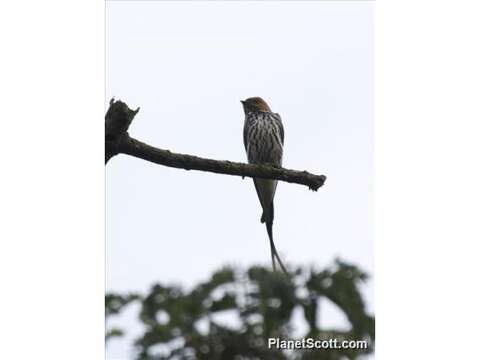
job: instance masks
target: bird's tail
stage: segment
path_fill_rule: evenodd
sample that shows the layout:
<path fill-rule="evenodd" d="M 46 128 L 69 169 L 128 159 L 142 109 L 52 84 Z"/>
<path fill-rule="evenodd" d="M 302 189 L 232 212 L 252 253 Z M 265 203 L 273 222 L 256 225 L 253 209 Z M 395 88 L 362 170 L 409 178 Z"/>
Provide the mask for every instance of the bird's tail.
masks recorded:
<path fill-rule="evenodd" d="M 276 266 L 275 259 L 277 260 L 282 270 L 285 274 L 289 274 L 288 273 L 279 256 L 274 243 L 272 231 L 273 225 L 273 201 L 270 208 L 270 214 L 269 218 L 265 219 L 267 232 L 269 237 L 270 242 L 271 254 L 271 258 L 272 262 L 273 270 L 276 271 Z M 264 218 L 265 214 L 261 217 Z"/>

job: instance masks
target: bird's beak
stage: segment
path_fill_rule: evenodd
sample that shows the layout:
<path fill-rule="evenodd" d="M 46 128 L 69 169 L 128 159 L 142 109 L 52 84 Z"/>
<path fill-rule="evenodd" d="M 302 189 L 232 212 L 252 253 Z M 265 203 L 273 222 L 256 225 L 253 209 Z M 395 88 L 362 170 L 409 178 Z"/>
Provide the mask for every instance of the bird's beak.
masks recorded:
<path fill-rule="evenodd" d="M 241 103 L 244 104 L 245 104 L 245 101 L 244 100 L 240 100 Z"/>

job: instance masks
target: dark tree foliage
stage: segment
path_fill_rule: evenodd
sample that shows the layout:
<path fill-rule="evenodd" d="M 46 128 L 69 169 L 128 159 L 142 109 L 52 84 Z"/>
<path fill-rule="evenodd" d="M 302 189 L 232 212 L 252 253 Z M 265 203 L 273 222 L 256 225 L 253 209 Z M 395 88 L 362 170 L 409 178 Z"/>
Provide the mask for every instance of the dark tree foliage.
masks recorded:
<path fill-rule="evenodd" d="M 131 294 L 126 295 L 106 294 L 106 320 L 122 311 L 125 306 L 133 302 L 141 302 L 139 318 L 147 330 L 136 341 L 137 359 L 150 359 L 249 360 L 257 359 L 266 360 L 301 360 L 314 359 L 325 360 L 356 359 L 359 355 L 372 353 L 374 348 L 374 317 L 366 313 L 365 305 L 358 286 L 367 279 L 367 275 L 354 266 L 338 260 L 326 270 L 298 269 L 289 276 L 260 267 L 253 267 L 244 272 L 227 267 L 214 273 L 209 280 L 188 291 L 176 286 L 154 285 L 147 295 Z M 340 342 L 344 340 L 367 340 L 368 349 L 280 350 L 268 347 L 268 338 L 294 339 L 292 333 L 296 324 L 292 321 L 293 310 L 299 306 L 309 329 L 302 337 L 323 340 L 336 339 Z M 348 331 L 319 328 L 320 298 L 327 299 L 336 304 L 349 320 L 350 327 Z M 221 324 L 215 317 L 226 312 L 239 318 L 240 326 Z M 121 328 L 109 328 L 106 335 L 107 339 L 124 334 Z M 158 351 L 158 345 L 162 345 L 162 351 Z"/>

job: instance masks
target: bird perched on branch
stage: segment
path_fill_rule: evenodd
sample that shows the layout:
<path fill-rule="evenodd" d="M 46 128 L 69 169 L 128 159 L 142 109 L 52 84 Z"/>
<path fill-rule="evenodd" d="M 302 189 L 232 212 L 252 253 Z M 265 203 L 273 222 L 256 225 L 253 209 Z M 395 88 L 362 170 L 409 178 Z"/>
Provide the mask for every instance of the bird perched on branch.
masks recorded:
<path fill-rule="evenodd" d="M 252 97 L 241 102 L 245 113 L 244 133 L 243 134 L 245 150 L 247 154 L 248 162 L 252 164 L 266 164 L 274 166 L 281 167 L 283 154 L 284 131 L 281 119 L 279 114 L 273 113 L 267 103 L 261 97 Z M 265 223 L 270 242 L 272 264 L 274 271 L 276 271 L 276 259 L 284 273 L 287 273 L 286 269 L 281 260 L 276 249 L 273 239 L 272 230 L 274 215 L 274 206 L 273 202 L 278 180 L 261 179 L 253 178 L 254 185 L 263 210 L 260 222 Z"/>

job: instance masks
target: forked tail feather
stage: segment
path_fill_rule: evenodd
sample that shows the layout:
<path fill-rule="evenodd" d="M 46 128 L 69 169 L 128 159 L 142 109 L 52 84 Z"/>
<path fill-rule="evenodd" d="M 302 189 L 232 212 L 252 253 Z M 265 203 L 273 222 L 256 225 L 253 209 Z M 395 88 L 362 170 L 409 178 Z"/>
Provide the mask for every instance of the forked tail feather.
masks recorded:
<path fill-rule="evenodd" d="M 271 250 L 271 255 L 273 270 L 276 271 L 275 258 L 276 258 L 283 272 L 287 275 L 288 275 L 286 268 L 280 258 L 276 249 L 273 239 L 272 231 L 273 221 L 267 221 L 266 224 L 267 232 L 269 237 Z"/>

